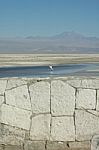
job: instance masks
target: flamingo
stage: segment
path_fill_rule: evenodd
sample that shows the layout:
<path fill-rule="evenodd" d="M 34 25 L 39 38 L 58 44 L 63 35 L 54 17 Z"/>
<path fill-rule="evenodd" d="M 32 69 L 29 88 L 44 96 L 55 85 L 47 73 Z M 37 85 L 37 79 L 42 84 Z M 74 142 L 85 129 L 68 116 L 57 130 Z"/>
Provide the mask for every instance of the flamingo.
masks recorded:
<path fill-rule="evenodd" d="M 51 70 L 52 72 L 53 70 L 53 66 L 51 65 L 49 65 L 49 67 Z"/>

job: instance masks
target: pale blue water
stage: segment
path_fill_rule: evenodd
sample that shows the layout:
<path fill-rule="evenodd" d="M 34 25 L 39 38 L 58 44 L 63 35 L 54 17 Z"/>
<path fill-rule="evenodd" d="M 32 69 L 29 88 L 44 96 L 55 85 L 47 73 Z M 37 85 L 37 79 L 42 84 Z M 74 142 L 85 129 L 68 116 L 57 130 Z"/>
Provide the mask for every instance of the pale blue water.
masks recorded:
<path fill-rule="evenodd" d="M 1 67 L 0 70 L 0 78 L 11 77 L 35 77 L 33 78 L 38 77 L 44 77 L 61 76 L 98 76 L 99 74 L 99 63 L 94 63 L 96 64 L 71 64 L 57 65 L 53 65 L 53 69 L 55 70 L 51 71 L 49 67 L 50 66 L 30 66 L 18 67 L 20 66 L 12 67 Z"/>

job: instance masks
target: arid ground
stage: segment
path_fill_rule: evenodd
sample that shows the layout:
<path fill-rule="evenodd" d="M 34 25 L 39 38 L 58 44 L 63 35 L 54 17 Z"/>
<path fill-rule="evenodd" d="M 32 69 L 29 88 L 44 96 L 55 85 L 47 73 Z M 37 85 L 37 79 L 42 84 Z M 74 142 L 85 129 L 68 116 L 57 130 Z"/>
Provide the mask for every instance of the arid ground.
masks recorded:
<path fill-rule="evenodd" d="M 26 65 L 24 66 L 33 65 L 31 66 L 36 65 L 46 65 L 53 64 L 51 65 L 58 64 L 64 64 L 81 63 L 93 63 L 97 62 L 98 64 L 99 60 L 99 54 L 0 54 L 0 66 L 21 66 L 19 65 L 23 66 Z"/>

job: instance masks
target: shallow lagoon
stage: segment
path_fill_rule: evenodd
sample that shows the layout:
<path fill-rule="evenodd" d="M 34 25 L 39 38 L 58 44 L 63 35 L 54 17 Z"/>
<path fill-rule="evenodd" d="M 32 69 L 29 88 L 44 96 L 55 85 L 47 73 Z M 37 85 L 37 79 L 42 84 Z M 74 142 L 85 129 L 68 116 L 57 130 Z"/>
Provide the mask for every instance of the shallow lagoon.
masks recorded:
<path fill-rule="evenodd" d="M 57 65 L 53 65 L 53 70 L 52 72 L 50 68 L 48 67 L 50 66 L 24 66 L 8 67 L 1 67 L 0 70 L 0 78 L 13 77 L 35 77 L 33 78 L 38 77 L 44 77 L 61 76 L 99 76 L 99 63 L 88 63 L 84 64 L 84 63 L 82 64 L 71 64 Z"/>

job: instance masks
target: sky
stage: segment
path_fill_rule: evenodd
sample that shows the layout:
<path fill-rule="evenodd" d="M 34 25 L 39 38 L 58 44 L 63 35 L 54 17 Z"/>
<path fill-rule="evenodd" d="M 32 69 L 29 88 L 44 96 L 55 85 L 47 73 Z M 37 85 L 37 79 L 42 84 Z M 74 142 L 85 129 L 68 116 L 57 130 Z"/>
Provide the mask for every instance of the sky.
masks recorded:
<path fill-rule="evenodd" d="M 99 0 L 0 0 L 0 37 L 17 37 L 38 36 L 50 36 L 61 33 L 66 31 L 71 32 L 69 31 L 74 31 L 82 34 L 88 36 L 94 36 L 99 37 Z"/>

